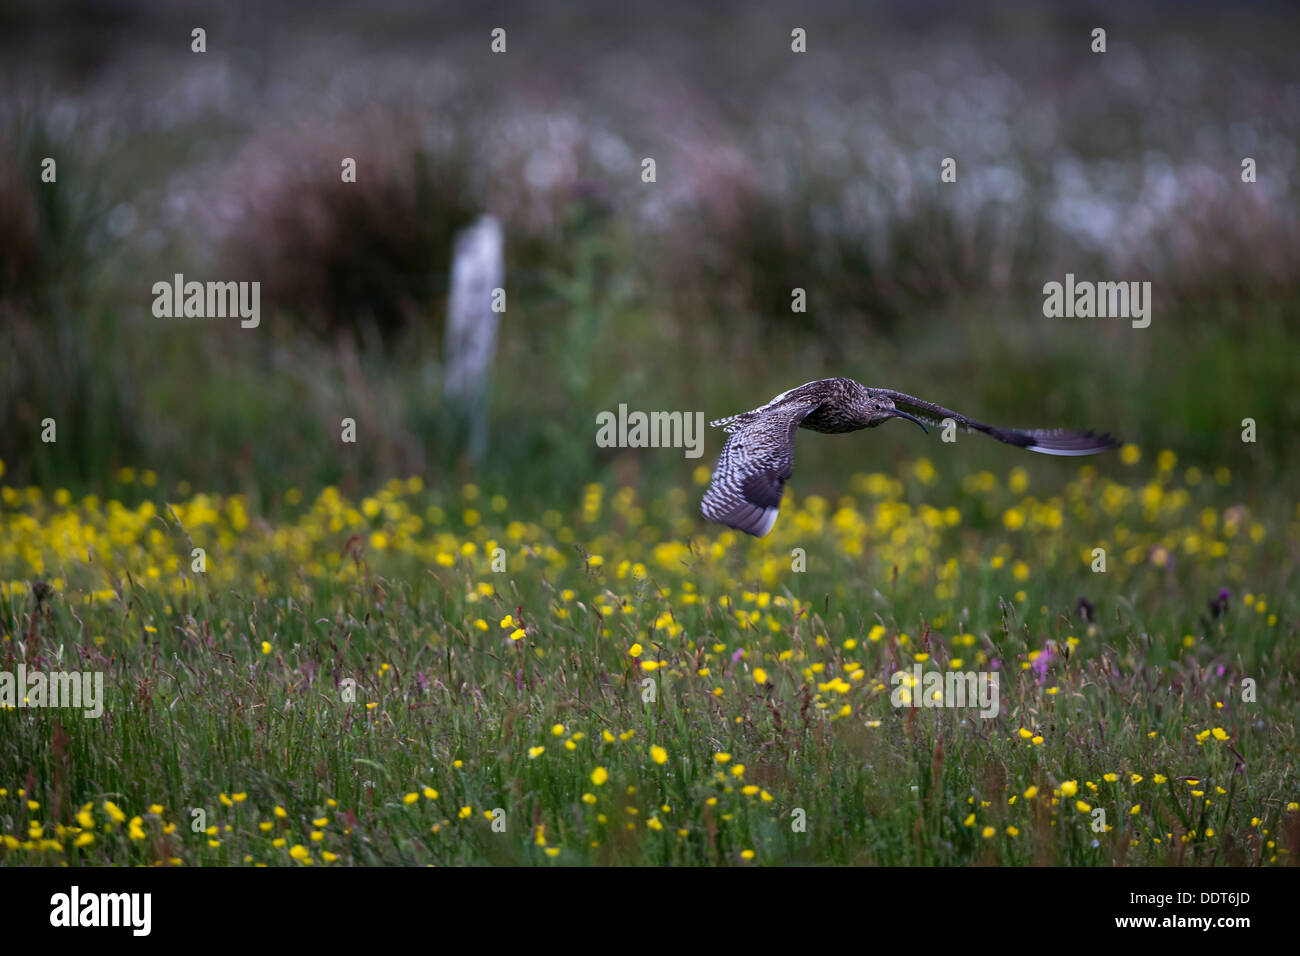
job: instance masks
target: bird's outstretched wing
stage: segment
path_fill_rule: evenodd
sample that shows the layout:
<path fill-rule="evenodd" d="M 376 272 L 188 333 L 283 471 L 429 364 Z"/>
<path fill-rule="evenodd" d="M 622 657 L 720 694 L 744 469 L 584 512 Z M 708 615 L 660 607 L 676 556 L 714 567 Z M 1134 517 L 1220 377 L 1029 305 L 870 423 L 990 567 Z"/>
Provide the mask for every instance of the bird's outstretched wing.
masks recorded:
<path fill-rule="evenodd" d="M 946 408 L 891 389 L 871 389 L 871 393 L 892 399 L 896 407 L 940 427 L 944 419 L 951 419 L 968 431 L 977 431 L 1001 441 L 1039 453 L 1061 456 L 1079 456 L 1095 454 L 1120 445 L 1109 434 L 1097 435 L 1092 431 L 1054 430 L 1020 430 L 1000 428 L 979 422 Z"/>
<path fill-rule="evenodd" d="M 731 433 L 723 447 L 710 484 L 703 497 L 701 511 L 705 518 L 759 537 L 767 535 L 775 523 L 786 482 L 792 474 L 795 435 L 801 421 L 821 403 L 816 400 L 786 403 L 751 417 L 752 412 L 723 422 Z"/>

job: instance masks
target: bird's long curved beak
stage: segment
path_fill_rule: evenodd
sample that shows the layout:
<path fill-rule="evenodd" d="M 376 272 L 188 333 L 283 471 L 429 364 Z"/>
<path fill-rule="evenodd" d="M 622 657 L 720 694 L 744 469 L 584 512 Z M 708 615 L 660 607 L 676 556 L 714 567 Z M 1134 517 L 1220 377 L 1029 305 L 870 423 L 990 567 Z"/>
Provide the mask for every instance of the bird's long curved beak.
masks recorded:
<path fill-rule="evenodd" d="M 920 427 L 928 434 L 928 429 L 922 421 L 908 413 L 899 410 L 895 408 L 890 410 L 893 415 L 913 422 Z"/>

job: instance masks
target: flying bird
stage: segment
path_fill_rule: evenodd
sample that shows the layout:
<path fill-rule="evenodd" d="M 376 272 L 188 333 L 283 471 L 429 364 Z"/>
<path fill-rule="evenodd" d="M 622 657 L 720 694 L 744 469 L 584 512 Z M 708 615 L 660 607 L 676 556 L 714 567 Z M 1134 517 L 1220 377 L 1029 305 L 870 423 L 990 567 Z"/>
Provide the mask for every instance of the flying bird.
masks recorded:
<path fill-rule="evenodd" d="M 928 432 L 926 422 L 939 427 L 948 418 L 968 432 L 980 432 L 1001 441 L 1044 454 L 1067 456 L 1091 455 L 1119 445 L 1109 434 L 1099 436 L 1090 431 L 1005 429 L 978 422 L 954 411 L 891 389 L 870 388 L 850 379 L 839 377 L 810 382 L 777 395 L 763 407 L 709 423 L 729 433 L 700 508 L 705 518 L 759 537 L 767 535 L 775 524 L 786 481 L 792 476 L 795 433 L 801 427 L 824 433 L 841 433 L 876 427 L 893 417 L 910 420 Z"/>

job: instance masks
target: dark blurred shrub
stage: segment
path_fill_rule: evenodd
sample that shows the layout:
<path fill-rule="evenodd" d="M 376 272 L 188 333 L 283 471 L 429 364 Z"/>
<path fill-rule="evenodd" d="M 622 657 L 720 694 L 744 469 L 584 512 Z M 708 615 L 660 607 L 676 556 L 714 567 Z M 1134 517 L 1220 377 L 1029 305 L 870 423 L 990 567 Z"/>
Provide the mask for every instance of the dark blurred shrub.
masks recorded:
<path fill-rule="evenodd" d="M 69 301 L 83 291 L 92 266 L 103 206 L 95 176 L 77 172 L 76 158 L 82 151 L 55 140 L 40 119 L 20 112 L 0 134 L 0 262 L 0 308 L 17 314 L 51 309 L 57 300 Z M 56 160 L 56 182 L 48 183 L 41 181 L 42 163 L 47 157 Z"/>
<path fill-rule="evenodd" d="M 759 322 L 759 328 L 814 334 L 832 339 L 842 336 L 895 331 L 914 312 L 940 305 L 956 296 L 1004 293 L 1023 268 L 1036 265 L 1034 224 L 1023 222 L 1023 211 L 990 201 L 973 210 L 957 210 L 933 188 L 915 188 L 906 200 L 893 199 L 886 184 L 876 184 L 879 219 L 849 212 L 841 200 L 844 184 L 809 180 L 784 195 L 746 183 L 736 190 L 734 206 L 721 215 L 717 206 L 703 205 L 694 225 L 695 241 L 668 248 L 674 270 L 692 281 L 668 284 L 680 293 L 701 298 L 722 321 Z M 793 289 L 806 290 L 806 312 L 792 311 Z M 694 262 L 680 259 L 688 251 Z"/>
<path fill-rule="evenodd" d="M 357 183 L 342 183 L 338 165 L 320 171 L 319 164 L 291 166 L 243 198 L 247 211 L 226 244 L 226 258 L 241 275 L 262 281 L 263 311 L 276 310 L 292 318 L 301 327 L 329 340 L 343 334 L 361 340 L 376 332 L 385 343 L 410 326 L 441 319 L 448 283 L 454 234 L 482 211 L 473 200 L 462 166 L 446 157 L 435 159 L 417 147 L 395 150 L 379 163 L 362 160 Z M 345 155 L 337 150 L 321 151 L 317 155 Z"/>
<path fill-rule="evenodd" d="M 112 352 L 118 334 L 110 309 L 91 305 L 99 288 L 105 223 L 99 173 L 78 160 L 85 152 L 57 137 L 35 115 L 18 114 L 0 138 L 0 455 L 18 480 L 37 480 L 58 470 L 53 458 L 75 462 L 79 477 L 101 474 L 138 446 L 137 418 L 129 409 L 134 394 L 124 354 Z M 56 159 L 57 180 L 52 183 L 41 182 L 41 162 L 46 156 Z M 57 444 L 41 443 L 42 422 L 49 417 L 56 422 Z"/>

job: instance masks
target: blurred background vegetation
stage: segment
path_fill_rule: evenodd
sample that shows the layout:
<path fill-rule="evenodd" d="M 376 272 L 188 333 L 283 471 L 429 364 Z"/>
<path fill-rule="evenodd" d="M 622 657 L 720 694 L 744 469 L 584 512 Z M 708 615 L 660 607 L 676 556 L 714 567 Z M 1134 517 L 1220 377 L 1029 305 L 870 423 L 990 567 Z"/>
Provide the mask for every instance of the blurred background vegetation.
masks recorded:
<path fill-rule="evenodd" d="M 680 486 L 721 447 L 712 432 L 702 462 L 671 452 L 596 448 L 595 413 L 619 407 L 735 414 L 803 381 L 836 374 L 901 389 L 1007 426 L 1088 426 L 1179 455 L 1180 466 L 1229 467 L 1243 490 L 1282 489 L 1300 423 L 1295 367 L 1299 297 L 1296 10 L 1280 5 L 853 3 L 607 4 L 227 3 L 201 11 L 155 0 L 9 1 L 0 12 L 0 454 L 7 482 L 129 495 L 115 479 L 122 466 L 156 470 L 162 486 L 245 493 L 269 506 L 290 486 L 363 491 L 393 475 L 422 474 L 433 488 L 474 480 L 524 506 L 575 506 L 585 482 Z M 486 210 L 506 227 L 508 300 L 492 387 L 490 453 L 473 468 L 456 445 L 442 399 L 442 340 L 453 233 Z M 899 458 L 953 449 L 901 426 L 854 439 L 801 441 L 794 487 L 836 495 L 850 470 L 889 469 Z M 1044 318 L 1041 287 L 1069 272 L 1085 280 L 1151 280 L 1154 321 L 1142 331 L 1121 320 Z M 151 286 L 180 272 L 189 279 L 261 281 L 262 325 L 246 331 L 235 320 L 154 318 Z M 958 442 L 961 471 L 1007 461 L 1005 447 Z M 359 443 L 339 443 L 341 418 L 357 419 Z M 1089 52 L 1092 27 L 1107 28 L 1108 53 Z M 357 158 L 358 183 L 340 183 L 342 157 Z M 790 30 L 806 28 L 809 53 L 791 54 Z M 58 160 L 57 185 L 39 181 L 44 156 Z M 940 161 L 957 159 L 957 184 L 939 183 Z M 508 53 L 490 53 L 489 32 L 507 29 Z M 1242 418 L 1259 422 L 1258 444 L 1241 443 Z M 207 29 L 207 53 L 189 51 L 193 27 Z M 807 289 L 807 313 L 790 311 L 792 287 Z M 641 158 L 656 158 L 657 183 L 641 182 Z M 44 418 L 58 421 L 58 443 L 39 441 Z M 1258 182 L 1240 182 L 1245 156 L 1257 159 Z M 1070 461 L 1015 462 L 1064 474 Z"/>

